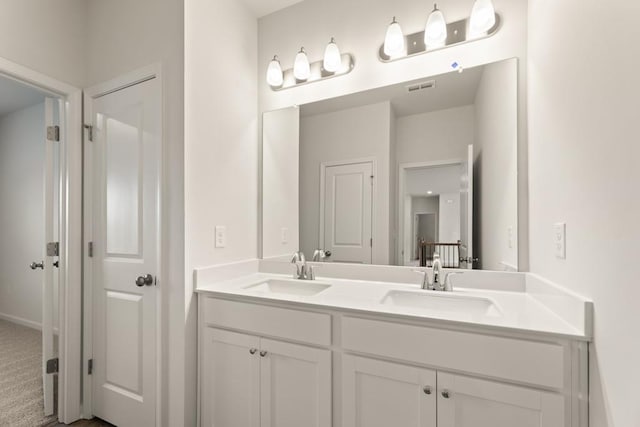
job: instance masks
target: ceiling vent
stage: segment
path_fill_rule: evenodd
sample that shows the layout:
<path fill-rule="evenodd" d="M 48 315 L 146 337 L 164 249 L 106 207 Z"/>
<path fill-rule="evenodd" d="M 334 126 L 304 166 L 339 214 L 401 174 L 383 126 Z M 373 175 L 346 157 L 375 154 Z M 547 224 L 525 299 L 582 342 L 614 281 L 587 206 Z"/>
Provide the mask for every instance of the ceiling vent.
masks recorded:
<path fill-rule="evenodd" d="M 436 80 L 428 80 L 430 81 L 426 81 L 406 86 L 406 89 L 408 93 L 412 93 L 428 89 L 435 88 L 436 84 Z"/>

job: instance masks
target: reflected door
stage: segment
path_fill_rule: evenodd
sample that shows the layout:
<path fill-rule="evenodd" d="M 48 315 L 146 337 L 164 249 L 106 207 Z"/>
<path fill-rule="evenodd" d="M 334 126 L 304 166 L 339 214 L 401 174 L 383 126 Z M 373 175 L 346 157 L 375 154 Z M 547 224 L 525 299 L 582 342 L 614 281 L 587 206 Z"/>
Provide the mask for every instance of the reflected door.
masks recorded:
<path fill-rule="evenodd" d="M 324 218 L 320 239 L 325 250 L 332 251 L 331 260 L 335 262 L 372 263 L 372 222 L 373 166 L 372 162 L 363 162 L 328 166 L 323 169 L 324 175 L 323 210 Z"/>
<path fill-rule="evenodd" d="M 158 83 L 155 79 L 101 96 L 90 101 L 91 116 L 94 127 L 92 148 L 93 152 L 93 238 L 94 242 L 93 275 L 93 411 L 95 415 L 121 427 L 155 425 L 156 403 L 156 302 L 157 298 L 156 275 L 158 271 L 159 197 L 161 106 Z"/>

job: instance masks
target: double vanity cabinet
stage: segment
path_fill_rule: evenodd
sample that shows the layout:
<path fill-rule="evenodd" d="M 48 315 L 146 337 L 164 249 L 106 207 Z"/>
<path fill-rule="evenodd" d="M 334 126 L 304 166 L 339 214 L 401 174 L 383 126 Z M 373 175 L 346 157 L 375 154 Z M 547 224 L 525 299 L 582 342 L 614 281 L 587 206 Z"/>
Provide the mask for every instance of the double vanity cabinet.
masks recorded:
<path fill-rule="evenodd" d="M 535 427 L 586 426 L 586 370 L 587 350 L 586 341 L 558 334 L 517 331 L 511 328 L 484 327 L 467 322 L 456 322 L 416 315 L 415 310 L 409 315 L 388 310 L 376 312 L 372 303 L 357 309 L 357 297 L 342 288 L 331 290 L 343 304 L 331 304 L 330 290 L 319 291 L 317 296 L 298 296 L 289 300 L 283 293 L 273 299 L 260 292 L 251 292 L 241 279 L 226 287 L 213 286 L 199 290 L 199 414 L 201 426 L 216 427 Z"/>

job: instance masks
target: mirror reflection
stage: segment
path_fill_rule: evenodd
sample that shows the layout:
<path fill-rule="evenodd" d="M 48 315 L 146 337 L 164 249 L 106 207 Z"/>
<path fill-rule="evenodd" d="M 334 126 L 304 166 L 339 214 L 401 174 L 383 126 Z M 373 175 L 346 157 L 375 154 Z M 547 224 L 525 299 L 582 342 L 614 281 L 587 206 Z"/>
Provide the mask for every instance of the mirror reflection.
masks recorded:
<path fill-rule="evenodd" d="M 285 247 L 299 249 L 319 261 L 430 267 L 435 257 L 439 257 L 444 267 L 517 271 L 517 60 L 513 59 L 314 103 L 264 115 L 263 203 L 263 254 L 265 258 L 286 254 Z M 299 160 L 294 167 L 291 163 L 297 154 Z"/>

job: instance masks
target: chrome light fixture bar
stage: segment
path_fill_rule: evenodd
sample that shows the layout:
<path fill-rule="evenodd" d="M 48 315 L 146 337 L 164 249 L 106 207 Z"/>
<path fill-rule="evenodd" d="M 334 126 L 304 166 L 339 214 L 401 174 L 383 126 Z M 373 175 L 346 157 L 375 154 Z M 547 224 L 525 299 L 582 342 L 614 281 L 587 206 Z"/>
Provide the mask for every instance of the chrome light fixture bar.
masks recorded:
<path fill-rule="evenodd" d="M 397 53 L 392 56 L 386 53 L 384 42 L 380 47 L 378 53 L 379 60 L 382 62 L 391 62 L 414 56 L 455 46 L 474 41 L 485 39 L 492 36 L 499 30 L 501 23 L 501 19 L 499 14 L 495 13 L 495 21 L 492 26 L 485 32 L 479 33 L 471 28 L 470 22 L 470 18 L 457 21 L 446 24 L 446 38 L 442 44 L 435 46 L 427 46 L 425 42 L 425 30 L 404 36 L 404 52 Z"/>

